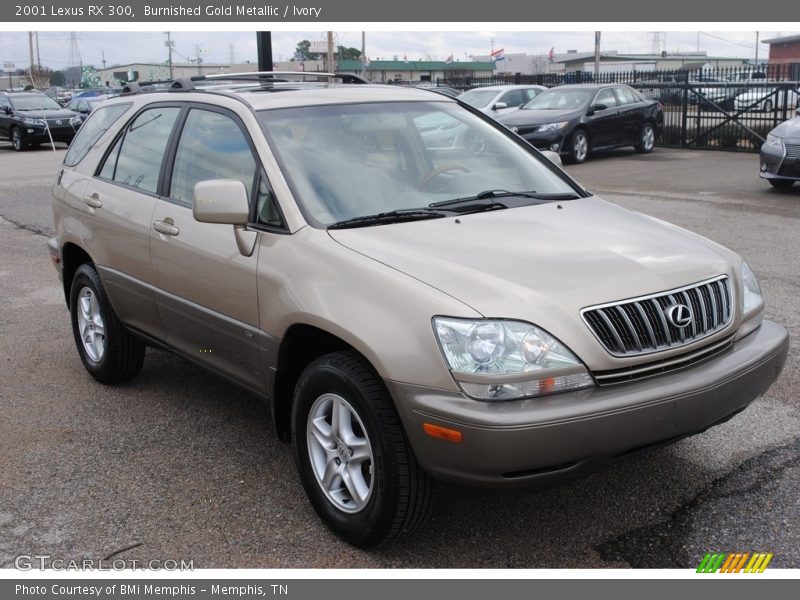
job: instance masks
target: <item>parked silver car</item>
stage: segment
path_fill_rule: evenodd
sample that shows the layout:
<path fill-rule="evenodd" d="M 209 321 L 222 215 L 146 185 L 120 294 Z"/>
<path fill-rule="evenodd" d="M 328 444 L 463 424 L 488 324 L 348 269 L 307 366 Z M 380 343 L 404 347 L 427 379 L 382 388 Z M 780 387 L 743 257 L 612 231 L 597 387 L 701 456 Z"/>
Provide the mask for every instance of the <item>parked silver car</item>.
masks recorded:
<path fill-rule="evenodd" d="M 461 94 L 458 99 L 488 115 L 494 118 L 512 112 L 548 88 L 543 86 L 533 85 L 498 85 L 475 88 Z"/>
<path fill-rule="evenodd" d="M 784 188 L 789 188 L 796 182 L 800 182 L 800 108 L 797 108 L 795 118 L 785 121 L 769 132 L 765 141 L 760 150 L 760 177 L 768 181 L 773 187 Z"/>
<path fill-rule="evenodd" d="M 789 345 L 786 329 L 764 318 L 764 300 L 754 273 L 736 253 L 695 234 L 597 198 L 510 130 L 446 97 L 421 90 L 384 86 L 273 82 L 268 75 L 247 74 L 210 89 L 176 81 L 173 92 L 140 93 L 138 84 L 94 110 L 68 151 L 54 187 L 55 236 L 48 246 L 62 281 L 77 350 L 87 372 L 105 385 L 129 380 L 142 369 L 146 344 L 173 351 L 265 399 L 280 438 L 293 444 L 301 480 L 313 508 L 333 531 L 352 544 L 366 547 L 410 533 L 424 518 L 433 479 L 497 488 L 534 485 L 580 474 L 613 460 L 702 431 L 735 415 L 771 386 L 783 366 Z M 425 127 L 469 131 L 460 139 L 481 138 L 484 151 L 423 136 Z"/>

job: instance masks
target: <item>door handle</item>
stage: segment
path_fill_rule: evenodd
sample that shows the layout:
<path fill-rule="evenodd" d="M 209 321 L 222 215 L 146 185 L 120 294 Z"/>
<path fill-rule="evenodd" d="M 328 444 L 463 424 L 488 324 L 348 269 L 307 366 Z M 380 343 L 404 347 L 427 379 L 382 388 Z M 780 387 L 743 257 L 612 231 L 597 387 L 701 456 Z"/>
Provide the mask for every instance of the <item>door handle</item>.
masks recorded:
<path fill-rule="evenodd" d="M 98 208 L 102 207 L 102 203 L 97 193 L 93 193 L 89 196 L 84 198 L 83 201 L 87 206 L 94 208 Z"/>
<path fill-rule="evenodd" d="M 164 221 L 157 221 L 153 223 L 153 229 L 158 232 L 164 235 L 171 236 L 177 236 L 179 233 L 179 229 L 172 224 Z"/>

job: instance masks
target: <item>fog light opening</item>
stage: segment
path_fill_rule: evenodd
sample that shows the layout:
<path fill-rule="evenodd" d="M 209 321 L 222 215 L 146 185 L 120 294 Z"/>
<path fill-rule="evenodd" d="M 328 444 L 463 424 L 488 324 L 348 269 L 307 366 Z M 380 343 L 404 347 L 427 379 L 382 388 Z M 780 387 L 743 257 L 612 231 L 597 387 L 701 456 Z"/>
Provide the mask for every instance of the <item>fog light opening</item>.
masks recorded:
<path fill-rule="evenodd" d="M 760 166 L 760 170 L 763 172 L 766 172 L 768 167 L 766 163 L 762 162 Z"/>
<path fill-rule="evenodd" d="M 552 143 L 550 146 L 550 150 L 553 151 L 558 151 L 559 149 L 559 144 L 557 143 Z"/>

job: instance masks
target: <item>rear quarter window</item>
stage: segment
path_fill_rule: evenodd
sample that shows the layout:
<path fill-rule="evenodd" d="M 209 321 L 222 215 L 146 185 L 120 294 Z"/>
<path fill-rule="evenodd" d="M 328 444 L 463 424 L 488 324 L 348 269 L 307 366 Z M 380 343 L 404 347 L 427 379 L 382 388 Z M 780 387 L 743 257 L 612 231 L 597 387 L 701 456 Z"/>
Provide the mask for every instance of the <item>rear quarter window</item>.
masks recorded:
<path fill-rule="evenodd" d="M 64 166 L 74 166 L 82 160 L 100 138 L 130 107 L 132 103 L 125 103 L 99 108 L 93 112 L 83 124 L 70 145 L 64 160 Z"/>

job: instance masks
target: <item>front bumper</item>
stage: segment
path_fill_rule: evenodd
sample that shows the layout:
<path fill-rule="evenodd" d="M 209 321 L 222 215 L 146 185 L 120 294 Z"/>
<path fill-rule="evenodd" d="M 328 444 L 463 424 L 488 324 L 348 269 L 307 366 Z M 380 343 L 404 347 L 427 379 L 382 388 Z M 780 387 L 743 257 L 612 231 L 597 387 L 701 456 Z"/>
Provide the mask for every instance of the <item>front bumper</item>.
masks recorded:
<path fill-rule="evenodd" d="M 683 370 L 636 382 L 595 388 L 534 399 L 493 403 L 471 400 L 461 394 L 387 381 L 414 451 L 422 467 L 433 477 L 451 482 L 483 487 L 511 487 L 536 484 L 567 478 L 596 468 L 616 458 L 700 432 L 731 417 L 767 390 L 780 373 L 787 356 L 789 340 L 787 330 L 766 320 L 759 329 L 736 342 L 726 353 Z M 462 442 L 456 443 L 428 436 L 423 429 L 424 422 L 463 432 Z"/>
<path fill-rule="evenodd" d="M 779 148 L 771 145 L 763 144 L 760 150 L 760 177 L 764 179 L 776 179 L 800 181 L 800 158 L 787 157 L 785 147 Z M 783 141 L 786 143 L 800 144 L 800 140 L 795 139 Z"/>
<path fill-rule="evenodd" d="M 53 141 L 68 143 L 73 139 L 77 132 L 78 125 L 74 129 L 72 126 L 64 127 L 52 127 L 51 125 L 49 135 L 46 127 L 39 125 L 27 125 L 25 124 L 20 126 L 25 143 L 32 143 L 36 144 L 49 142 L 52 135 Z"/>
<path fill-rule="evenodd" d="M 542 133 L 538 131 L 528 134 L 521 134 L 522 138 L 539 150 L 549 150 L 557 152 L 562 152 L 565 138 L 564 129 L 561 129 Z"/>

